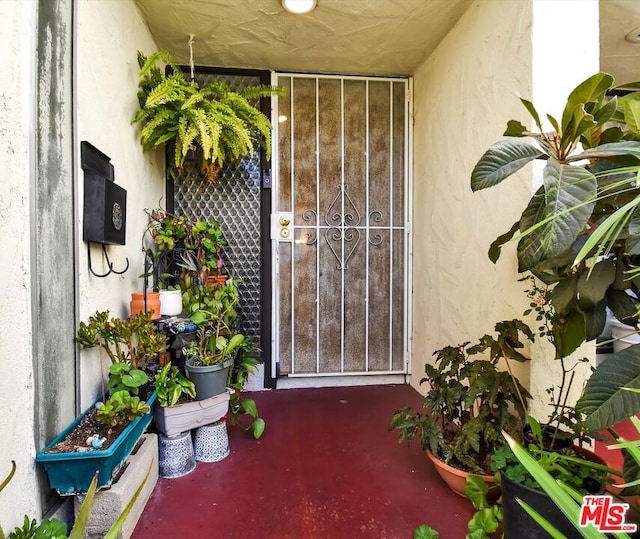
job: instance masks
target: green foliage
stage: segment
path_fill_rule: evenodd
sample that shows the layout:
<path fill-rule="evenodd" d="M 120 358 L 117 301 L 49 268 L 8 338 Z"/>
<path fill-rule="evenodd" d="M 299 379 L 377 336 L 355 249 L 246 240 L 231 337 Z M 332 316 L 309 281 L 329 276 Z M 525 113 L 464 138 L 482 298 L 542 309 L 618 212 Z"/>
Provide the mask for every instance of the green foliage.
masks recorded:
<path fill-rule="evenodd" d="M 424 524 L 414 530 L 413 539 L 439 539 L 439 534 L 436 530 L 429 526 Z"/>
<path fill-rule="evenodd" d="M 465 494 L 468 498 L 476 510 L 468 524 L 469 533 L 467 534 L 466 539 L 488 539 L 491 533 L 497 531 L 503 519 L 502 505 L 490 503 L 487 496 L 489 491 L 488 485 L 481 477 L 474 475 L 468 475 L 466 481 L 465 490 Z"/>
<path fill-rule="evenodd" d="M 639 93 L 635 93 L 619 98 L 606 94 L 615 87 L 613 77 L 605 73 L 597 73 L 580 84 L 570 93 L 560 121 L 548 115 L 553 131 L 545 131 L 541 125 L 540 116 L 531 102 L 520 99 L 539 130 L 530 131 L 515 120 L 510 121 L 504 134 L 511 137 L 531 137 L 536 146 L 516 140 L 500 141 L 492 145 L 479 160 L 470 176 L 473 191 L 495 186 L 533 160 L 545 160 L 542 185 L 532 197 L 518 221 L 507 234 L 501 235 L 490 247 L 490 258 L 496 262 L 502 246 L 519 231 L 517 253 L 520 272 L 530 271 L 543 282 L 554 287 L 551 299 L 562 324 L 557 326 L 554 342 L 560 357 L 566 357 L 586 340 L 593 340 L 602 333 L 606 319 L 606 307 L 610 308 L 618 319 L 634 325 L 637 321 L 635 314 L 637 303 L 625 291 L 632 291 L 639 298 L 638 281 L 627 272 L 640 263 L 640 252 L 636 224 L 639 213 L 632 210 L 620 214 L 620 207 L 636 199 L 640 192 L 635 173 L 640 165 L 640 133 L 635 119 L 640 111 Z"/>
<path fill-rule="evenodd" d="M 134 369 L 127 363 L 120 362 L 111 364 L 109 371 L 110 372 L 108 386 L 110 395 L 121 390 L 125 390 L 134 395 L 138 394 L 139 388 L 149 381 L 147 375 L 143 370 L 138 369 Z"/>
<path fill-rule="evenodd" d="M 498 368 L 500 359 L 524 361 L 529 359 L 520 352 L 525 344 L 519 339 L 532 340 L 534 336 L 526 324 L 518 320 L 498 322 L 495 327 L 496 336 L 485 335 L 472 347 L 468 341 L 457 346 L 447 346 L 435 352 L 435 365 L 425 364 L 426 377 L 419 383 L 429 383 L 429 390 L 424 399 L 423 406 L 428 412 L 421 413 L 409 407 L 398 410 L 391 419 L 389 429 L 398 429 L 400 441 L 410 442 L 415 437 L 419 438 L 423 449 L 429 449 L 433 454 L 447 463 L 459 468 L 476 473 L 485 474 L 490 471 L 490 454 L 503 443 L 501 431 L 517 432 L 526 417 L 526 401 L 530 396 L 526 389 L 509 373 Z M 480 353 L 484 359 L 470 357 Z"/>
<path fill-rule="evenodd" d="M 39 525 L 32 519 L 25 515 L 22 528 L 17 528 L 8 534 L 7 539 L 83 539 L 94 500 L 97 486 L 98 472 L 96 472 L 78 512 L 73 527 L 67 537 L 67 525 L 58 519 L 45 520 Z M 149 477 L 151 470 L 151 464 L 143 480 L 123 511 L 104 537 L 104 539 L 116 539 L 126 519 L 133 507 Z M 15 473 L 16 465 L 12 460 L 12 469 L 7 478 L 0 483 L 0 492 L 5 488 Z M 0 539 L 5 539 L 4 534 L 0 526 Z"/>
<path fill-rule="evenodd" d="M 150 412 L 150 407 L 137 396 L 133 396 L 126 390 L 121 390 L 113 393 L 110 398 L 99 406 L 97 412 L 97 419 L 107 426 L 126 425 L 135 419 Z"/>
<path fill-rule="evenodd" d="M 96 311 L 95 315 L 90 316 L 88 322 L 81 322 L 77 334 L 76 341 L 86 348 L 91 348 L 98 346 L 104 349 L 113 364 L 120 362 L 128 363 L 133 369 L 143 369 L 156 357 L 158 353 L 166 350 L 166 337 L 158 333 L 156 327 L 151 318 L 151 313 L 141 313 L 129 319 L 111 318 L 108 311 Z"/>
<path fill-rule="evenodd" d="M 223 269 L 222 250 L 226 243 L 221 225 L 216 219 L 210 222 L 202 220 L 192 220 L 184 216 L 174 216 L 160 209 L 147 212 L 149 219 L 148 229 L 160 252 L 174 249 L 179 242 L 184 243 L 184 247 L 193 255 L 199 266 L 199 278 L 201 283 L 206 283 L 207 277 L 221 274 Z M 192 286 L 191 281 L 198 267 L 191 268 L 186 262 L 183 266 L 183 273 L 180 284 L 183 289 L 183 293 Z"/>
<path fill-rule="evenodd" d="M 271 141 L 271 122 L 255 105 L 257 98 L 282 95 L 283 91 L 277 87 L 259 85 L 234 91 L 223 81 L 211 82 L 201 87 L 194 81 L 189 81 L 167 52 L 159 51 L 148 57 L 138 51 L 139 76 L 138 97 L 140 108 L 132 122 L 141 124 L 141 144 L 145 150 L 160 147 L 167 143 L 171 144 L 173 155 L 169 168 L 171 176 L 181 169 L 189 151 L 196 145 L 202 150 L 203 166 L 206 170 L 207 177 L 212 180 L 216 170 L 228 162 L 233 162 L 255 151 L 257 145 L 265 149 L 269 160 Z M 165 75 L 158 66 L 158 62 L 166 62 L 170 67 L 170 73 Z"/>
<path fill-rule="evenodd" d="M 171 365 L 171 363 L 167 363 L 156 376 L 155 383 L 158 403 L 164 407 L 175 406 L 183 394 L 187 395 L 194 400 L 196 395 L 195 386 L 193 382 L 180 373 L 177 367 Z"/>

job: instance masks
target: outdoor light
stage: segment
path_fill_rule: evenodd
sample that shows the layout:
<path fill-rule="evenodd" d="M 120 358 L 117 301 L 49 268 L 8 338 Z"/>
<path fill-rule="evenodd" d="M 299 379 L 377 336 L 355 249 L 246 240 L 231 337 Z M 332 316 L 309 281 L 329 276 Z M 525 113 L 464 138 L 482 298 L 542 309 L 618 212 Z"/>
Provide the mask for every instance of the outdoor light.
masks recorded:
<path fill-rule="evenodd" d="M 291 13 L 298 14 L 303 14 L 311 12 L 316 6 L 316 0 L 281 0 L 283 8 Z"/>

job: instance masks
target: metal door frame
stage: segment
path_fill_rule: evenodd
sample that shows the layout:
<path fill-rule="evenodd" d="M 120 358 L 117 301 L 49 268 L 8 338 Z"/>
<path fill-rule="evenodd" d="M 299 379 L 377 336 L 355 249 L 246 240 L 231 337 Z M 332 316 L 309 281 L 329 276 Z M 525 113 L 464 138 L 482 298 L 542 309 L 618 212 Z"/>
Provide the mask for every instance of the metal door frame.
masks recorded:
<path fill-rule="evenodd" d="M 413 323 L 412 318 L 412 272 L 413 247 L 412 243 L 413 183 L 413 79 L 404 77 L 375 77 L 330 75 L 280 72 L 272 72 L 271 84 L 277 85 L 279 76 L 295 78 L 304 78 L 352 80 L 399 82 L 406 81 L 406 108 L 404 132 L 406 144 L 404 169 L 405 181 L 404 203 L 405 211 L 404 234 L 406 248 L 404 254 L 404 287 L 403 310 L 405 322 L 403 341 L 404 370 L 356 372 L 312 373 L 293 373 L 285 375 L 290 378 L 346 377 L 392 375 L 408 375 L 411 371 L 411 335 Z M 272 308 L 271 317 L 272 322 L 271 333 L 271 374 L 277 379 L 279 375 L 279 359 L 279 280 L 278 239 L 273 232 L 274 227 L 270 225 L 271 233 L 270 243 L 271 257 Z M 272 134 L 271 205 L 272 212 L 278 208 L 279 194 L 279 127 L 278 96 L 273 96 L 271 102 L 273 130 Z M 344 349 L 340 352 L 344 355 Z"/>

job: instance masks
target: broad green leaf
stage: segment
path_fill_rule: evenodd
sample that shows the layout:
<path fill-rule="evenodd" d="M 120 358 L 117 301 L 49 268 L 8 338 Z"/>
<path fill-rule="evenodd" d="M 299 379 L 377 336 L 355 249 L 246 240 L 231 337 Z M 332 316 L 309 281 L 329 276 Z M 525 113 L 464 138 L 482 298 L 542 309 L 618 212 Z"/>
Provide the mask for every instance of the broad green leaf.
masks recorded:
<path fill-rule="evenodd" d="M 604 144 L 588 149 L 581 153 L 573 155 L 566 161 L 580 161 L 586 159 L 601 159 L 607 157 L 611 157 L 629 155 L 640 159 L 640 142 L 634 141 L 622 141 Z"/>
<path fill-rule="evenodd" d="M 597 188 L 596 178 L 588 171 L 581 167 L 561 164 L 554 159 L 549 159 L 543 171 L 544 199 L 539 196 L 534 196 L 521 221 L 522 239 L 519 243 L 518 252 L 520 271 L 530 270 L 543 260 L 560 255 L 569 249 L 579 235 L 583 232 L 592 213 L 595 202 L 581 204 L 586 200 L 594 200 Z M 528 229 L 549 217 L 553 217 L 543 225 L 532 231 Z"/>
<path fill-rule="evenodd" d="M 257 407 L 255 401 L 252 399 L 244 399 L 241 403 L 241 407 L 243 412 L 255 418 L 259 417 L 258 416 Z"/>
<path fill-rule="evenodd" d="M 488 487 L 484 480 L 478 475 L 471 474 L 467 476 L 464 491 L 464 493 L 470 501 L 475 509 L 480 510 L 488 507 L 486 495 L 488 490 Z"/>
<path fill-rule="evenodd" d="M 616 271 L 615 261 L 610 258 L 597 262 L 589 272 L 583 272 L 578 280 L 577 289 L 582 307 L 591 308 L 603 300 L 610 285 L 615 281 Z"/>
<path fill-rule="evenodd" d="M 607 293 L 607 304 L 617 319 L 627 325 L 635 326 L 638 322 L 637 309 L 635 302 L 624 290 L 614 289 L 609 289 Z"/>
<path fill-rule="evenodd" d="M 568 310 L 572 301 L 573 301 L 577 294 L 577 275 L 571 275 L 571 276 L 560 281 L 551 291 L 551 302 L 555 312 L 559 315 L 564 315 Z"/>
<path fill-rule="evenodd" d="M 471 187 L 473 191 L 484 189 L 493 186 L 497 184 L 523 167 L 528 163 L 535 159 L 546 155 L 544 152 L 529 144 L 519 141 L 505 140 L 493 144 L 483 155 L 473 169 L 471 176 Z"/>
<path fill-rule="evenodd" d="M 585 415 L 584 427 L 590 431 L 595 432 L 614 425 L 640 412 L 640 393 L 625 391 L 624 387 L 640 388 L 640 345 L 634 345 L 613 354 L 595 370 L 589 379 L 582 394 L 575 407 L 578 412 Z"/>
<path fill-rule="evenodd" d="M 413 539 L 439 539 L 439 534 L 436 530 L 429 526 L 424 524 L 414 530 Z"/>
<path fill-rule="evenodd" d="M 573 309 L 564 317 L 562 321 L 557 324 L 553 327 L 553 336 L 557 354 L 557 358 L 566 357 L 575 351 L 586 339 L 586 325 L 584 316 L 580 310 Z"/>
<path fill-rule="evenodd" d="M 628 222 L 629 237 L 626 239 L 625 248 L 626 254 L 636 255 L 640 254 L 640 209 L 636 208 L 633 212 Z"/>
<path fill-rule="evenodd" d="M 488 253 L 488 257 L 495 265 L 501 253 L 501 249 L 504 244 L 510 241 L 518 230 L 520 225 L 519 221 L 516 221 L 512 226 L 510 230 L 503 234 L 497 237 L 491 244 Z"/>
<path fill-rule="evenodd" d="M 520 98 L 521 101 L 534 120 L 540 131 L 542 132 L 543 130 L 541 122 L 540 117 L 532 102 L 523 98 Z"/>
<path fill-rule="evenodd" d="M 613 86 L 614 77 L 607 73 L 601 72 L 593 75 L 581 83 L 569 94 L 562 118 L 562 131 L 564 132 L 572 117 L 576 108 L 586 103 L 596 101 L 603 97 L 609 89 Z"/>
<path fill-rule="evenodd" d="M 630 132 L 637 136 L 640 136 L 640 101 L 636 100 L 628 100 L 623 102 L 623 106 L 625 122 Z"/>
<path fill-rule="evenodd" d="M 607 320 L 606 301 L 602 301 L 592 309 L 588 310 L 582 310 L 585 322 L 586 340 L 589 341 L 596 339 L 601 335 L 605 328 Z"/>
<path fill-rule="evenodd" d="M 503 134 L 505 136 L 516 137 L 520 137 L 527 136 L 526 134 L 528 131 L 526 127 L 520 122 L 515 120 L 509 120 L 507 124 L 507 128 Z"/>
<path fill-rule="evenodd" d="M 254 439 L 259 439 L 262 435 L 265 429 L 265 422 L 262 418 L 258 418 L 254 420 L 252 424 L 252 428 Z"/>

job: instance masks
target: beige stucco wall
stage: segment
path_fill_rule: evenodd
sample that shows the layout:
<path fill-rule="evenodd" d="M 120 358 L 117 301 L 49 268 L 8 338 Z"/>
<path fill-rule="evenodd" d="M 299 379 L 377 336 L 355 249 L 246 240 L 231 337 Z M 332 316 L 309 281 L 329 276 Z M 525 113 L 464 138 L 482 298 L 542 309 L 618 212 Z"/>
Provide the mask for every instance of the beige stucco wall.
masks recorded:
<path fill-rule="evenodd" d="M 3 266 L 4 272 L 3 287 L 5 295 L 0 304 L 0 410 L 0 483 L 9 472 L 11 459 L 17 462 L 17 474 L 0 495 L 0 523 L 6 532 L 21 523 L 24 513 L 36 514 L 38 507 L 34 469 L 34 388 L 32 354 L 31 305 L 30 202 L 31 189 L 30 181 L 33 176 L 33 132 L 35 93 L 35 77 L 33 67 L 36 36 L 36 3 L 29 0 L 4 2 L 2 7 L 3 29 L 0 33 L 0 169 L 2 173 L 0 184 L 0 236 L 2 240 Z"/>
<path fill-rule="evenodd" d="M 491 330 L 497 321 L 519 317 L 524 309 L 524 295 L 517 280 L 514 246 L 507 246 L 496 265 L 487 258 L 488 247 L 495 237 L 508 230 L 517 219 L 530 193 L 530 174 L 520 174 L 504 184 L 487 191 L 471 193 L 470 174 L 475 163 L 489 145 L 500 138 L 510 118 L 526 119 L 526 112 L 514 94 L 530 95 L 532 86 L 531 57 L 532 7 L 529 1 L 482 0 L 473 4 L 432 56 L 416 72 L 414 82 L 414 220 L 413 239 L 414 261 L 412 384 L 416 386 L 424 373 L 424 364 L 439 347 L 475 340 Z M 524 383 L 528 379 L 526 367 L 519 374 Z"/>
<path fill-rule="evenodd" d="M 84 0 L 77 3 L 77 136 L 76 140 L 78 191 L 78 248 L 79 318 L 84 321 L 97 310 L 109 310 L 113 316 L 125 317 L 129 316 L 129 303 L 132 291 L 141 291 L 144 259 L 141 246 L 142 234 L 148 222 L 143 209 L 157 207 L 162 199 L 164 206 L 163 156 L 161 152 L 143 154 L 139 142 L 139 132 L 130 123 L 138 107 L 136 94 L 138 76 L 137 49 L 148 55 L 157 49 L 132 1 Z M 88 273 L 87 244 L 82 241 L 83 207 L 83 174 L 79 166 L 80 142 L 84 140 L 89 142 L 110 157 L 115 169 L 115 182 L 127 190 L 126 246 L 107 246 L 108 254 L 116 270 L 124 269 L 128 257 L 131 266 L 125 274 L 98 278 Z M 99 394 L 100 364 L 98 350 L 81 350 L 79 364 L 81 375 L 81 405 L 83 410 L 93 403 Z M 101 247 L 95 245 L 92 249 L 92 262 L 97 273 L 106 272 Z M 105 362 L 104 369 L 105 374 L 109 365 Z"/>
<path fill-rule="evenodd" d="M 509 318 L 521 318 L 527 302 L 518 279 L 514 246 L 508 245 L 495 266 L 485 254 L 492 240 L 508 230 L 523 210 L 533 189 L 540 181 L 540 167 L 528 167 L 499 186 L 473 194 L 469 186 L 470 173 L 476 161 L 490 144 L 501 139 L 508 119 L 517 119 L 526 124 L 532 121 L 518 99 L 519 95 L 533 101 L 541 115 L 547 111 L 559 118 L 569 91 L 581 81 L 598 70 L 598 0 L 568 0 L 561 2 L 538 0 L 481 0 L 472 6 L 436 51 L 415 74 L 414 181 L 414 264 L 412 384 L 417 387 L 424 372 L 423 366 L 434 350 L 446 345 L 476 339 L 492 329 L 495 322 Z M 529 387 L 533 397 L 530 412 L 544 420 L 548 398 L 546 389 L 558 382 L 561 371 L 551 348 L 538 341 L 530 350 L 533 361 L 518 368 L 518 376 Z M 578 397 L 589 371 L 589 364 L 583 364 L 577 371 L 571 403 Z M 586 345 L 575 355 L 594 362 L 595 354 L 593 345 Z M 526 320 L 535 331 L 535 320 Z"/>

